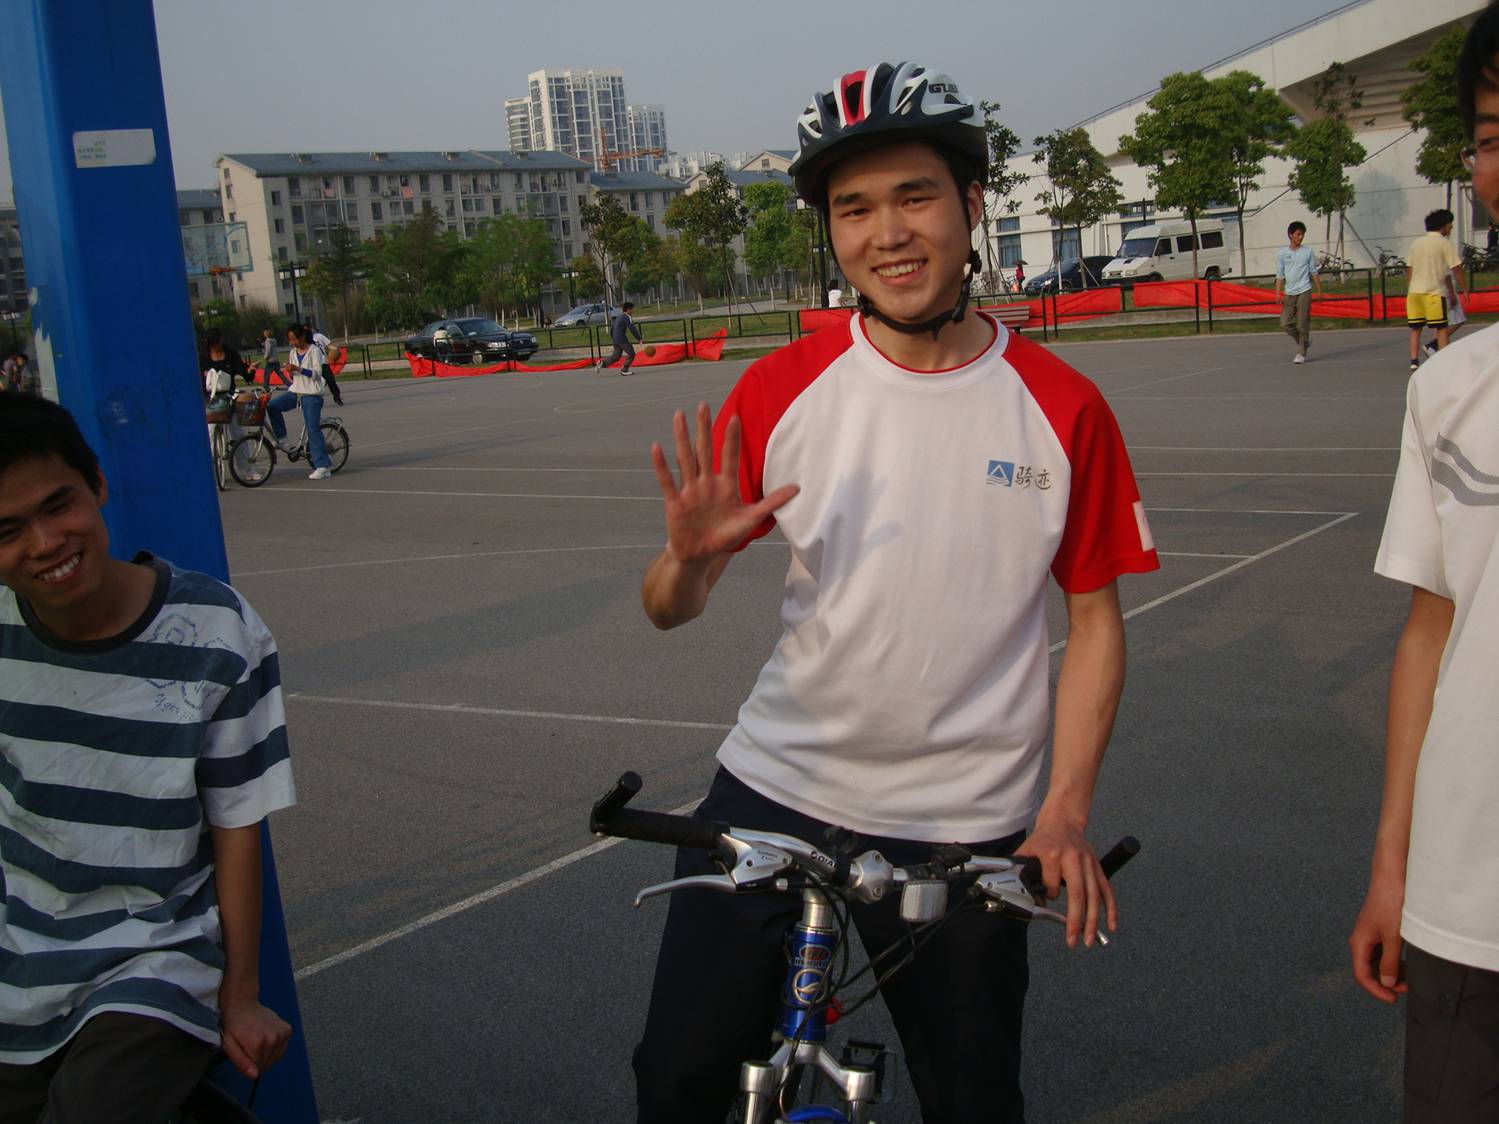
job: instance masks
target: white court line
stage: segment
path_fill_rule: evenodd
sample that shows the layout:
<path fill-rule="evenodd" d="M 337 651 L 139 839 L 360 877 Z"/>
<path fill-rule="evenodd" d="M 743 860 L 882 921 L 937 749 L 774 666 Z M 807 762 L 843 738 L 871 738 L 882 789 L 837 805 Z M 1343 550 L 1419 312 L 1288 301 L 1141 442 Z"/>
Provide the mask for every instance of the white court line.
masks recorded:
<path fill-rule="evenodd" d="M 507 428 L 514 425 L 528 424 L 533 422 L 553 420 L 560 414 L 570 415 L 612 411 L 630 408 L 634 406 L 689 399 L 700 400 L 702 396 L 698 390 L 721 390 L 717 387 L 708 387 L 698 384 L 693 393 L 681 392 L 668 397 L 634 400 L 613 405 L 573 410 L 565 410 L 559 407 L 543 415 L 510 419 L 490 424 L 426 433 L 414 433 L 408 436 L 370 443 L 360 444 L 361 451 L 417 441 L 427 441 L 442 437 Z"/>
<path fill-rule="evenodd" d="M 412 922 L 295 971 L 294 980 L 302 981 L 325 970 L 513 891 L 624 841 L 620 838 L 612 837 L 595 842 L 505 882 L 417 919 Z M 672 810 L 670 814 L 687 814 L 701 802 L 696 800 Z"/>
<path fill-rule="evenodd" d="M 1113 394 L 1172 382 L 1187 378 L 1229 369 L 1223 366 L 1214 366 L 1184 373 L 1120 387 L 1100 388 L 1106 396 Z"/>
<path fill-rule="evenodd" d="M 1177 472 L 1169 471 L 1155 471 L 1153 472 L 1134 472 L 1136 478 L 1147 477 L 1232 477 L 1255 478 L 1393 478 L 1395 474 L 1391 472 L 1359 473 L 1345 472 L 1318 472 L 1192 471 Z"/>
<path fill-rule="evenodd" d="M 606 501 L 645 501 L 662 502 L 660 494 L 644 496 L 567 494 L 549 494 L 409 490 L 338 487 L 334 488 L 313 488 L 286 485 L 261 488 L 262 493 L 270 493 L 294 495 L 319 495 L 350 494 L 468 498 L 501 498 Z"/>
<path fill-rule="evenodd" d="M 619 839 L 607 839 L 577 850 L 489 889 L 296 971 L 293 978 L 301 980 L 526 885 L 616 844 Z M 565 720 L 726 730 L 731 727 L 721 725 L 592 715 L 555 714 L 463 706 L 325 697 L 292 693 L 287 698 L 336 704 L 366 705 L 386 708 L 509 716 L 556 718 Z M 1351 512 L 1255 554 L 1124 613 L 1126 621 L 1355 517 L 1359 513 Z M 673 810 L 673 814 L 685 814 L 699 803 L 695 801 Z M 1048 651 L 1053 654 L 1066 646 L 1066 639 L 1052 645 Z"/>
<path fill-rule="evenodd" d="M 590 723 L 728 732 L 734 727 L 725 724 L 690 721 L 556 712 L 544 712 L 516 709 L 479 707 L 460 704 L 441 704 L 326 696 L 297 692 L 286 693 L 285 698 L 334 705 L 358 705 L 382 709 L 387 709 L 573 721 Z"/>
<path fill-rule="evenodd" d="M 233 575 L 234 580 L 252 576 L 265 576 L 339 569 L 357 567 L 493 557 L 593 551 L 661 549 L 661 542 L 653 544 L 636 545 L 628 544 L 609 546 L 582 546 L 547 548 L 513 549 L 509 550 L 446 554 L 386 559 L 368 559 L 332 564 L 323 564 L 254 571 L 236 571 Z"/>
<path fill-rule="evenodd" d="M 1157 551 L 1158 557 L 1205 558 L 1228 559 L 1242 559 L 1252 557 L 1248 555 L 1235 553 L 1209 553 L 1165 551 Z"/>
<path fill-rule="evenodd" d="M 1358 514 L 1335 511 L 1293 509 L 1227 509 L 1188 507 L 1162 507 L 1150 506 L 1145 509 L 1149 512 L 1182 513 L 1226 514 L 1276 515 L 1317 516 L 1328 516 Z"/>
<path fill-rule="evenodd" d="M 1374 452 L 1399 453 L 1399 447 L 1208 447 L 1144 445 L 1128 444 L 1127 449 L 1131 451 L 1215 452 L 1313 453 Z"/>

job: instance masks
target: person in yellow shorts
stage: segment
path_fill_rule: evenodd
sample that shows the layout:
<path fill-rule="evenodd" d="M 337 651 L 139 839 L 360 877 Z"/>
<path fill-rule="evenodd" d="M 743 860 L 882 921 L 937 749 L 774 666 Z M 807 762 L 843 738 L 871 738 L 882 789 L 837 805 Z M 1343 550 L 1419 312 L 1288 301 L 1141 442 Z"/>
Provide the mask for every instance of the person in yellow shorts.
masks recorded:
<path fill-rule="evenodd" d="M 1447 296 L 1450 284 L 1456 292 L 1464 291 L 1464 281 L 1461 260 L 1450 240 L 1454 217 L 1450 210 L 1437 209 L 1425 217 L 1426 234 L 1413 243 L 1408 258 L 1410 268 L 1407 298 L 1407 318 L 1410 331 L 1410 370 L 1418 369 L 1422 331 L 1428 327 L 1435 329 L 1438 349 L 1447 347 L 1450 336 L 1447 314 Z"/>

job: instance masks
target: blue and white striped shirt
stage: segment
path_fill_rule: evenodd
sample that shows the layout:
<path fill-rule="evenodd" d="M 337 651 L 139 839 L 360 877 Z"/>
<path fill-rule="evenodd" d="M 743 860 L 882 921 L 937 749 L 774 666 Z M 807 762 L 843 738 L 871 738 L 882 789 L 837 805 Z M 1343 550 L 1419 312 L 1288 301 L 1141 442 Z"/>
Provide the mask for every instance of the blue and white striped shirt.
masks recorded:
<path fill-rule="evenodd" d="M 158 573 L 153 602 L 123 635 L 98 643 L 67 643 L 51 635 L 11 590 L 0 587 L 0 869 L 4 897 L 0 917 L 0 1063 L 32 1064 L 63 1046 L 87 1019 L 106 1010 L 158 1017 L 209 1043 L 218 1044 L 217 994 L 224 964 L 209 826 L 246 827 L 295 802 L 274 640 L 254 610 L 232 589 L 211 578 L 142 556 Z"/>

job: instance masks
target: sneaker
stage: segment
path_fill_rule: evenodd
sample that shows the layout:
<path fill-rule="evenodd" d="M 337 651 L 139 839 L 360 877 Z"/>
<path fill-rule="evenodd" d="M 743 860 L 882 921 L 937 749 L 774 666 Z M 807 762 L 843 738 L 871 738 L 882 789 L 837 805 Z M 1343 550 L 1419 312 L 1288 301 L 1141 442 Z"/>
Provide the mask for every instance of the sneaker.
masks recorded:
<path fill-rule="evenodd" d="M 309 475 L 309 479 L 314 480 L 319 480 L 326 479 L 332 476 L 332 470 L 328 467 L 318 467 Z"/>
<path fill-rule="evenodd" d="M 1297 365 L 1304 364 L 1306 361 L 1306 357 L 1302 354 L 1298 353 L 1293 359 L 1293 363 Z"/>
<path fill-rule="evenodd" d="M 631 374 L 632 372 L 630 368 L 626 367 L 619 372 L 622 376 Z"/>
<path fill-rule="evenodd" d="M 1417 359 L 1411 359 L 1409 364 L 1409 368 L 1411 371 L 1415 371 L 1419 368 L 1419 363 Z"/>
<path fill-rule="evenodd" d="M 1425 345 L 1425 350 L 1428 356 L 1434 355 L 1438 352 L 1438 347 L 1435 341 L 1428 341 Z"/>

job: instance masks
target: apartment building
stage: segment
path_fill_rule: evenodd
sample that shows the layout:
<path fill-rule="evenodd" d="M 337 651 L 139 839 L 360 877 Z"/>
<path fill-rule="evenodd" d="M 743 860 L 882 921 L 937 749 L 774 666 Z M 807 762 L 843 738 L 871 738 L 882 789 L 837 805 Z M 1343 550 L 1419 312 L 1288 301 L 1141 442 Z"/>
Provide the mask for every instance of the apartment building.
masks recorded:
<path fill-rule="evenodd" d="M 530 101 L 528 97 L 505 99 L 504 104 L 509 152 L 523 152 L 530 151 L 535 147 L 531 140 L 530 115 Z"/>
<path fill-rule="evenodd" d="M 659 155 L 635 157 L 629 160 L 629 170 L 649 172 L 659 172 L 669 150 L 667 137 L 664 107 L 659 105 L 627 105 L 627 144 L 630 151 L 642 152 L 657 151 Z"/>
<path fill-rule="evenodd" d="M 226 222 L 219 192 L 212 188 L 178 189 L 176 195 L 180 226 L 187 227 L 221 224 Z M 189 298 L 195 307 L 213 300 L 232 297 L 232 287 L 229 276 L 189 276 L 188 280 Z"/>
<path fill-rule="evenodd" d="M 530 113 L 530 145 L 533 150 L 550 150 L 572 155 L 603 171 L 602 153 L 628 150 L 627 113 L 623 71 L 616 69 L 591 69 L 552 71 L 544 69 L 528 74 L 528 94 Z"/>
<path fill-rule="evenodd" d="M 12 204 L 0 204 L 0 318 L 23 315 L 29 307 L 29 293 L 25 273 L 17 209 Z M 0 346 L 7 346 L 11 338 L 6 334 Z"/>
<path fill-rule="evenodd" d="M 589 179 L 592 192 L 614 196 L 626 212 L 643 220 L 651 230 L 659 234 L 666 233 L 665 214 L 672 199 L 684 193 L 687 186 L 680 182 L 651 172 L 622 171 L 613 173 L 593 173 Z"/>
<path fill-rule="evenodd" d="M 787 174 L 790 166 L 797 154 L 797 150 L 763 150 L 736 165 L 741 172 L 775 172 Z"/>
<path fill-rule="evenodd" d="M 279 266 L 311 260 L 329 246 L 330 230 L 345 224 L 363 240 L 413 218 L 429 205 L 459 237 L 472 237 L 483 220 L 511 212 L 545 219 L 562 263 L 581 252 L 583 237 L 577 219 L 579 205 L 588 198 L 589 165 L 559 152 L 466 151 L 432 152 L 224 154 L 217 159 L 219 185 L 226 221 L 246 223 L 254 268 L 236 276 L 235 297 L 240 306 L 261 302 L 289 315 L 293 314 L 291 282 L 278 278 Z"/>

